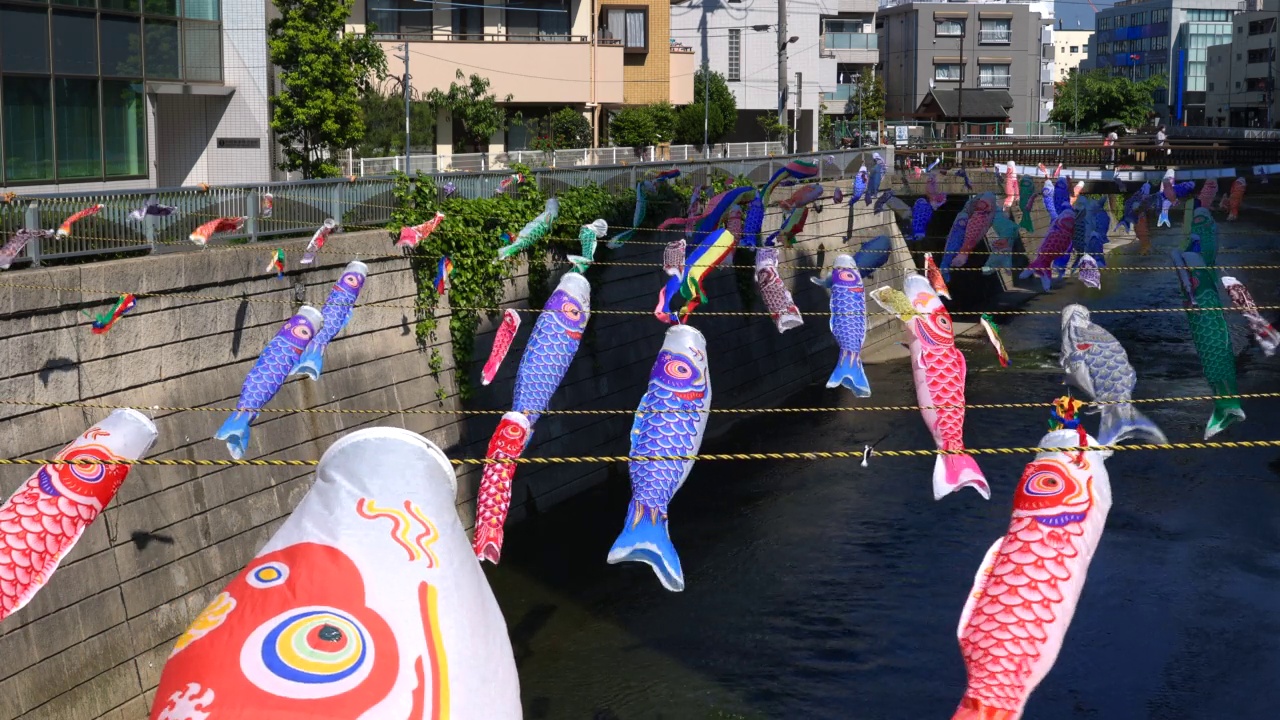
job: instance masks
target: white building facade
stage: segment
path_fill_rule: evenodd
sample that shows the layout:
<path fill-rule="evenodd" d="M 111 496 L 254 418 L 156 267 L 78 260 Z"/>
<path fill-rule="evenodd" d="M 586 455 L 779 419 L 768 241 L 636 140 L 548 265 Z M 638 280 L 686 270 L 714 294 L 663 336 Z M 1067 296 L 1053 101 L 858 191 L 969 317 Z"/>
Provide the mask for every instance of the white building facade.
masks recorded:
<path fill-rule="evenodd" d="M 785 37 L 797 39 L 784 45 L 787 59 L 787 87 L 786 100 L 789 122 L 796 129 L 794 147 L 799 153 L 817 148 L 819 120 L 824 105 L 826 114 L 844 115 L 849 98 L 856 96 L 855 81 L 864 69 L 873 72 L 879 60 L 875 27 L 876 0 L 823 0 L 801 3 L 796 0 L 788 6 Z M 694 48 L 696 66 L 701 67 L 705 58 L 712 70 L 725 76 L 737 102 L 738 118 L 735 133 L 725 141 L 763 140 L 763 132 L 756 119 L 762 114 L 778 114 L 780 101 L 778 76 L 779 44 L 777 28 L 778 12 L 777 2 L 763 3 L 753 0 L 727 0 L 722 2 L 682 3 L 671 5 L 671 38 Z"/>
<path fill-rule="evenodd" d="M 262 0 L 109 0 L 97 10 L 18 1 L 0 8 L 0 187 L 25 193 L 269 181 L 273 174 L 268 104 L 270 75 L 266 47 L 267 4 Z"/>
<path fill-rule="evenodd" d="M 1087 58 L 1089 41 L 1093 34 L 1093 30 L 1070 30 L 1056 29 L 1053 35 L 1054 57 L 1054 82 L 1064 82 L 1072 70 L 1080 67 L 1082 61 Z"/>

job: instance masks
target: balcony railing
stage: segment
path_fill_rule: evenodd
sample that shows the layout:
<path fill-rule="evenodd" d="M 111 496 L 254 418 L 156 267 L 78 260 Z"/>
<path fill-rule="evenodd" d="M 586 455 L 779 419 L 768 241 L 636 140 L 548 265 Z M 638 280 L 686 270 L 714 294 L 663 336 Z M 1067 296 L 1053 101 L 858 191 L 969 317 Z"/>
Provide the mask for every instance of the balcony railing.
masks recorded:
<path fill-rule="evenodd" d="M 878 48 L 877 41 L 878 34 L 873 33 L 829 32 L 824 35 L 824 48 L 829 50 L 834 49 L 863 49 L 874 50 Z"/>
<path fill-rule="evenodd" d="M 591 37 L 584 35 L 551 34 L 483 33 L 445 34 L 435 34 L 428 27 L 421 30 L 410 32 L 377 32 L 372 35 L 375 40 L 386 41 L 443 42 L 498 42 L 521 43 L 588 43 Z M 599 39 L 600 44 L 611 44 L 609 40 Z"/>
<path fill-rule="evenodd" d="M 979 30 L 979 42 L 985 44 L 1011 44 L 1012 31 L 1008 29 L 988 30 Z"/>
<path fill-rule="evenodd" d="M 834 91 L 823 92 L 824 101 L 839 102 L 846 102 L 852 98 L 857 96 L 857 85 L 851 84 L 837 84 Z"/>
<path fill-rule="evenodd" d="M 979 76 L 979 87 L 993 89 L 1006 89 L 1010 87 L 1010 75 L 995 75 L 993 76 Z"/>

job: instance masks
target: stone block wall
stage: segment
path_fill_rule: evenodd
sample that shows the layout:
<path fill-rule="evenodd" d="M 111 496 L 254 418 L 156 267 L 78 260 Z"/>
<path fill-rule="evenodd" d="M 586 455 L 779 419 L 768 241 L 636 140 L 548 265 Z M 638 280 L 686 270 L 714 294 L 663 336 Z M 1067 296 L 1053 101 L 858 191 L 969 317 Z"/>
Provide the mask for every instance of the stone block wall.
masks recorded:
<path fill-rule="evenodd" d="M 152 458 L 226 459 L 225 445 L 211 439 L 226 414 L 199 409 L 234 407 L 244 377 L 267 341 L 303 300 L 319 307 L 347 261 L 359 258 L 369 265 L 369 277 L 350 324 L 328 348 L 321 380 L 289 380 L 268 407 L 310 412 L 266 412 L 254 423 L 248 458 L 317 459 L 338 436 L 360 427 L 389 423 L 424 434 L 454 457 L 482 457 L 498 415 L 456 415 L 460 408 L 443 301 L 435 343 L 445 362 L 437 378 L 415 337 L 414 277 L 383 231 L 333 236 L 314 266 L 298 269 L 301 241 L 285 242 L 289 271 L 282 280 L 263 270 L 270 247 L 264 244 L 5 273 L 4 282 L 22 285 L 0 294 L 0 401 L 146 407 L 160 428 Z M 172 643 L 210 599 L 249 561 L 310 488 L 310 467 L 135 467 L 116 497 L 30 605 L 0 624 L 0 719 L 129 720 L 145 719 Z M 690 322 L 707 334 L 715 407 L 767 407 L 831 373 L 837 355 L 825 315 L 807 315 L 804 326 L 781 335 L 765 316 L 712 316 L 714 312 L 761 310 L 749 273 L 740 292 L 735 268 L 714 270 L 707 284 L 708 301 Z M 546 415 L 538 422 L 528 456 L 627 454 L 631 413 L 643 393 L 666 327 L 651 316 L 596 314 L 551 409 L 629 410 L 608 416 Z M 4 457 L 48 457 L 110 411 L 104 408 L 0 405 Z M 848 231 L 847 206 L 829 206 L 812 215 L 798 245 L 782 251 L 782 272 L 803 311 L 826 311 L 827 293 L 808 281 L 832 262 Z M 598 259 L 652 266 L 604 266 L 594 271 L 593 309 L 653 310 L 662 282 L 661 245 L 632 244 Z M 597 482 L 627 482 L 624 463 L 610 466 L 579 464 L 522 467 L 516 478 L 513 520 L 532 507 L 543 509 Z M 481 388 L 478 375 L 492 342 L 493 325 L 482 327 L 468 372 L 477 391 L 465 409 L 508 410 L 516 369 L 536 315 L 526 313 L 517 339 L 494 384 Z M 895 239 L 895 255 L 867 287 L 898 280 L 908 258 L 892 214 L 858 206 L 852 243 L 883 233 Z M 92 335 L 80 309 L 100 312 L 125 291 L 149 294 L 106 335 Z M 460 471 L 458 505 L 465 525 L 471 526 L 479 469 Z M 869 344 L 897 339 L 896 320 L 872 315 Z M 522 269 L 508 287 L 504 306 L 527 307 L 527 273 Z M 0 490 L 6 498 L 30 473 L 13 466 L 0 471 Z M 725 432 L 736 415 L 713 415 L 708 433 Z M 138 532 L 160 538 L 137 543 Z"/>

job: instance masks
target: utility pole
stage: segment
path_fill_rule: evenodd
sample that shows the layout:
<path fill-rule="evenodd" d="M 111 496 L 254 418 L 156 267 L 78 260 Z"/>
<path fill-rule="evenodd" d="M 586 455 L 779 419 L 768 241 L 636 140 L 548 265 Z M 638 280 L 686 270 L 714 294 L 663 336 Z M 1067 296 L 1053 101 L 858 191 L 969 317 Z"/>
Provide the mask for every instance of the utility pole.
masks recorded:
<path fill-rule="evenodd" d="M 803 101 L 802 72 L 796 72 L 796 82 L 797 86 L 796 101 L 797 108 L 794 117 L 792 138 L 793 151 L 799 152 L 798 137 L 798 128 L 801 117 L 801 112 Z"/>
<path fill-rule="evenodd" d="M 788 124 L 786 120 L 787 106 L 787 92 L 788 84 L 786 51 L 788 43 L 787 29 L 786 0 L 778 0 L 777 38 L 778 44 L 778 78 L 779 110 L 778 121 L 780 126 L 786 127 Z M 787 142 L 783 149 L 789 150 L 791 144 Z"/>
<path fill-rule="evenodd" d="M 411 76 L 409 72 L 409 44 L 406 40 L 403 45 L 403 52 L 404 70 L 403 81 L 405 124 L 405 173 L 408 177 L 410 173 L 410 165 L 411 149 L 410 112 Z"/>
<path fill-rule="evenodd" d="M 1266 115 L 1267 119 L 1265 128 L 1269 129 L 1273 126 L 1272 117 L 1272 107 L 1275 96 L 1274 91 L 1275 85 L 1274 66 L 1275 53 L 1272 40 L 1268 39 L 1269 60 L 1268 67 L 1268 71 Z"/>
<path fill-rule="evenodd" d="M 703 74 L 704 90 L 703 98 L 704 102 L 704 142 L 703 146 L 704 158 L 709 159 L 709 96 L 710 74 L 709 59 L 704 52 Z M 704 34 L 706 29 L 704 24 Z"/>
<path fill-rule="evenodd" d="M 959 42 L 960 75 L 958 89 L 958 106 L 957 110 L 959 126 L 957 135 L 958 143 L 962 143 L 964 138 L 963 103 L 963 87 L 965 76 L 964 42 L 967 30 L 968 18 L 966 17 L 961 23 L 961 30 Z"/>

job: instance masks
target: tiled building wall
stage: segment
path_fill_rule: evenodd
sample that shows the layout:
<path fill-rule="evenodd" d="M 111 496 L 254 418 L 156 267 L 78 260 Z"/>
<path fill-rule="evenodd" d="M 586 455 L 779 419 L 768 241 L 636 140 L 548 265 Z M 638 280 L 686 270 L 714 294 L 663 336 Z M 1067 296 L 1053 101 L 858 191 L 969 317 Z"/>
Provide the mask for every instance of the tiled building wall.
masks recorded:
<path fill-rule="evenodd" d="M 648 52 L 644 54 L 627 53 L 624 57 L 624 105 L 645 105 L 670 100 L 669 74 L 670 70 L 670 42 L 671 16 L 670 3 L 663 0 L 642 0 L 638 2 L 626 0 L 602 0 L 601 7 L 606 8 L 612 5 L 633 7 L 644 6 L 648 8 Z"/>

